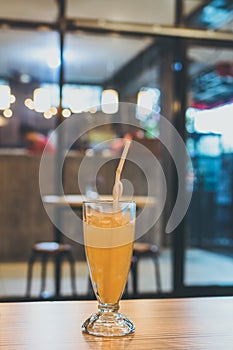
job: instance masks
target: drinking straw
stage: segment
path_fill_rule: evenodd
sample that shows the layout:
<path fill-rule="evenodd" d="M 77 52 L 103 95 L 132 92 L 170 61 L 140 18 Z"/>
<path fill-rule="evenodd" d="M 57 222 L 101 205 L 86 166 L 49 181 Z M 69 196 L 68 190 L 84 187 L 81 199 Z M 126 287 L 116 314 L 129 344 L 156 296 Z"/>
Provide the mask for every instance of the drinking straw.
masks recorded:
<path fill-rule="evenodd" d="M 121 173 L 123 168 L 126 157 L 131 143 L 131 140 L 127 140 L 124 147 L 119 163 L 116 171 L 115 182 L 113 188 L 113 198 L 115 202 L 119 201 L 122 195 L 123 191 L 123 186 L 121 181 L 120 180 Z"/>

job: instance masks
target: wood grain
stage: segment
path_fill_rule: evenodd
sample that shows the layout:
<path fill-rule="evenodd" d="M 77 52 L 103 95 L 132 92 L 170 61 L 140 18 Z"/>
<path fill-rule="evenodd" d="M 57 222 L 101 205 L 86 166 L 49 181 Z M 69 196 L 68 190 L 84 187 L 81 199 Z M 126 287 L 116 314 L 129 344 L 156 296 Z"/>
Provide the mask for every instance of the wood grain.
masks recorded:
<path fill-rule="evenodd" d="M 89 336 L 81 333 L 82 322 L 97 309 L 97 303 L 92 301 L 39 302 L 23 303 L 0 303 L 0 349 L 17 350 L 34 349 L 67 350 L 106 349 L 149 350 L 156 349 L 203 350 L 209 349 L 213 350 L 218 349 L 233 350 L 233 298 L 205 298 L 183 299 L 143 300 L 121 301 L 121 311 L 128 315 L 136 326 L 135 334 L 119 338 L 104 338 Z"/>

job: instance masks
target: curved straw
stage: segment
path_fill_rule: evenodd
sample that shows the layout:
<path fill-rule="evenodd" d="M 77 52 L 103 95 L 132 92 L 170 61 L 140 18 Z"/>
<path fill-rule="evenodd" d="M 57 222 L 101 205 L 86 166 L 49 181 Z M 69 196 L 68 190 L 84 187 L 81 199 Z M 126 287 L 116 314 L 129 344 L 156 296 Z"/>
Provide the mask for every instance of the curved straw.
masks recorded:
<path fill-rule="evenodd" d="M 127 140 L 124 147 L 118 167 L 116 171 L 115 182 L 113 188 L 113 197 L 114 201 L 119 201 L 122 195 L 123 191 L 123 186 L 121 181 L 120 180 L 121 173 L 123 168 L 126 157 L 131 143 L 131 140 Z"/>

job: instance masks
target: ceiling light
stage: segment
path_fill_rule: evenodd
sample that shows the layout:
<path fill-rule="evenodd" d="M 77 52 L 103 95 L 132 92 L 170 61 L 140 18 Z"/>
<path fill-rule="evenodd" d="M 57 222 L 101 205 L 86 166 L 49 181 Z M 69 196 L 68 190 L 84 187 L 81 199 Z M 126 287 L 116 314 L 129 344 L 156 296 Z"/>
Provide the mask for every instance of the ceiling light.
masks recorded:
<path fill-rule="evenodd" d="M 97 112 L 97 108 L 95 107 L 91 107 L 89 110 L 89 112 L 93 114 Z"/>
<path fill-rule="evenodd" d="M 60 56 L 58 51 L 56 50 L 52 50 L 54 51 L 50 51 L 47 58 L 47 63 L 50 68 L 55 69 L 59 67 L 61 62 L 60 60 Z"/>
<path fill-rule="evenodd" d="M 50 119 L 54 116 L 53 115 L 50 110 L 47 111 L 43 113 L 45 114 L 43 114 L 45 119 Z"/>
<path fill-rule="evenodd" d="M 63 117 L 67 118 L 71 116 L 71 111 L 68 109 L 63 109 L 62 114 Z"/>
<path fill-rule="evenodd" d="M 31 79 L 31 78 L 29 74 L 21 74 L 20 76 L 20 80 L 21 82 L 27 84 L 25 83 L 30 83 Z"/>
<path fill-rule="evenodd" d="M 7 118 L 11 118 L 13 114 L 13 113 L 11 109 L 6 109 L 3 111 L 3 115 Z"/>
<path fill-rule="evenodd" d="M 154 97 L 151 91 L 141 91 L 138 93 L 137 100 L 137 104 L 139 107 L 143 107 L 148 109 L 151 110 L 152 110 L 154 102 Z"/>
<path fill-rule="evenodd" d="M 10 97 L 11 93 L 10 88 L 8 85 L 0 85 L 0 109 L 4 110 L 5 109 L 9 108 L 10 106 Z"/>
<path fill-rule="evenodd" d="M 56 107 L 52 107 L 48 110 L 53 114 L 51 115 L 56 115 L 58 111 Z"/>
<path fill-rule="evenodd" d="M 49 93 L 47 89 L 43 88 L 37 88 L 36 90 L 35 88 L 33 95 L 34 105 L 34 109 L 38 112 L 46 112 L 51 106 L 51 102 Z"/>
<path fill-rule="evenodd" d="M 101 103 L 102 111 L 107 114 L 112 114 L 117 113 L 119 108 L 118 104 L 119 102 L 118 93 L 116 90 L 110 89 L 106 89 L 108 90 L 103 90 L 102 95 Z"/>
<path fill-rule="evenodd" d="M 32 110 L 34 109 L 34 103 L 32 99 L 31 98 L 27 98 L 24 103 L 26 107 L 27 107 Z"/>
<path fill-rule="evenodd" d="M 10 101 L 11 105 L 13 103 L 15 103 L 16 99 L 15 95 L 11 94 L 10 97 Z"/>
<path fill-rule="evenodd" d="M 87 107 L 87 100 L 88 102 L 87 95 L 87 91 L 84 90 L 79 88 L 74 88 L 69 91 L 69 98 L 67 95 L 67 102 L 70 109 L 73 113 L 80 113 L 84 111 Z"/>
<path fill-rule="evenodd" d="M 154 88 L 147 88 L 138 92 L 137 101 L 137 118 L 142 120 L 148 116 L 151 112 L 156 110 L 156 106 L 158 102 L 160 96 L 160 92 L 158 89 Z"/>

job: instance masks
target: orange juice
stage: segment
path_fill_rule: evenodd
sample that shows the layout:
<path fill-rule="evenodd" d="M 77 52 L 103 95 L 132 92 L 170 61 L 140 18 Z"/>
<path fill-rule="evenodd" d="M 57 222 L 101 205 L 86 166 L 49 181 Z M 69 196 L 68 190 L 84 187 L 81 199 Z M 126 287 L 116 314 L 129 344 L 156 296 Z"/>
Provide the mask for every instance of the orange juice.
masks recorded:
<path fill-rule="evenodd" d="M 96 294 L 101 303 L 114 304 L 118 302 L 124 289 L 126 283 L 131 262 L 134 236 L 134 222 L 130 222 L 128 217 L 122 217 L 122 213 L 115 213 L 107 214 L 94 213 L 84 224 L 84 234 L 86 254 L 92 280 L 93 287 Z"/>

